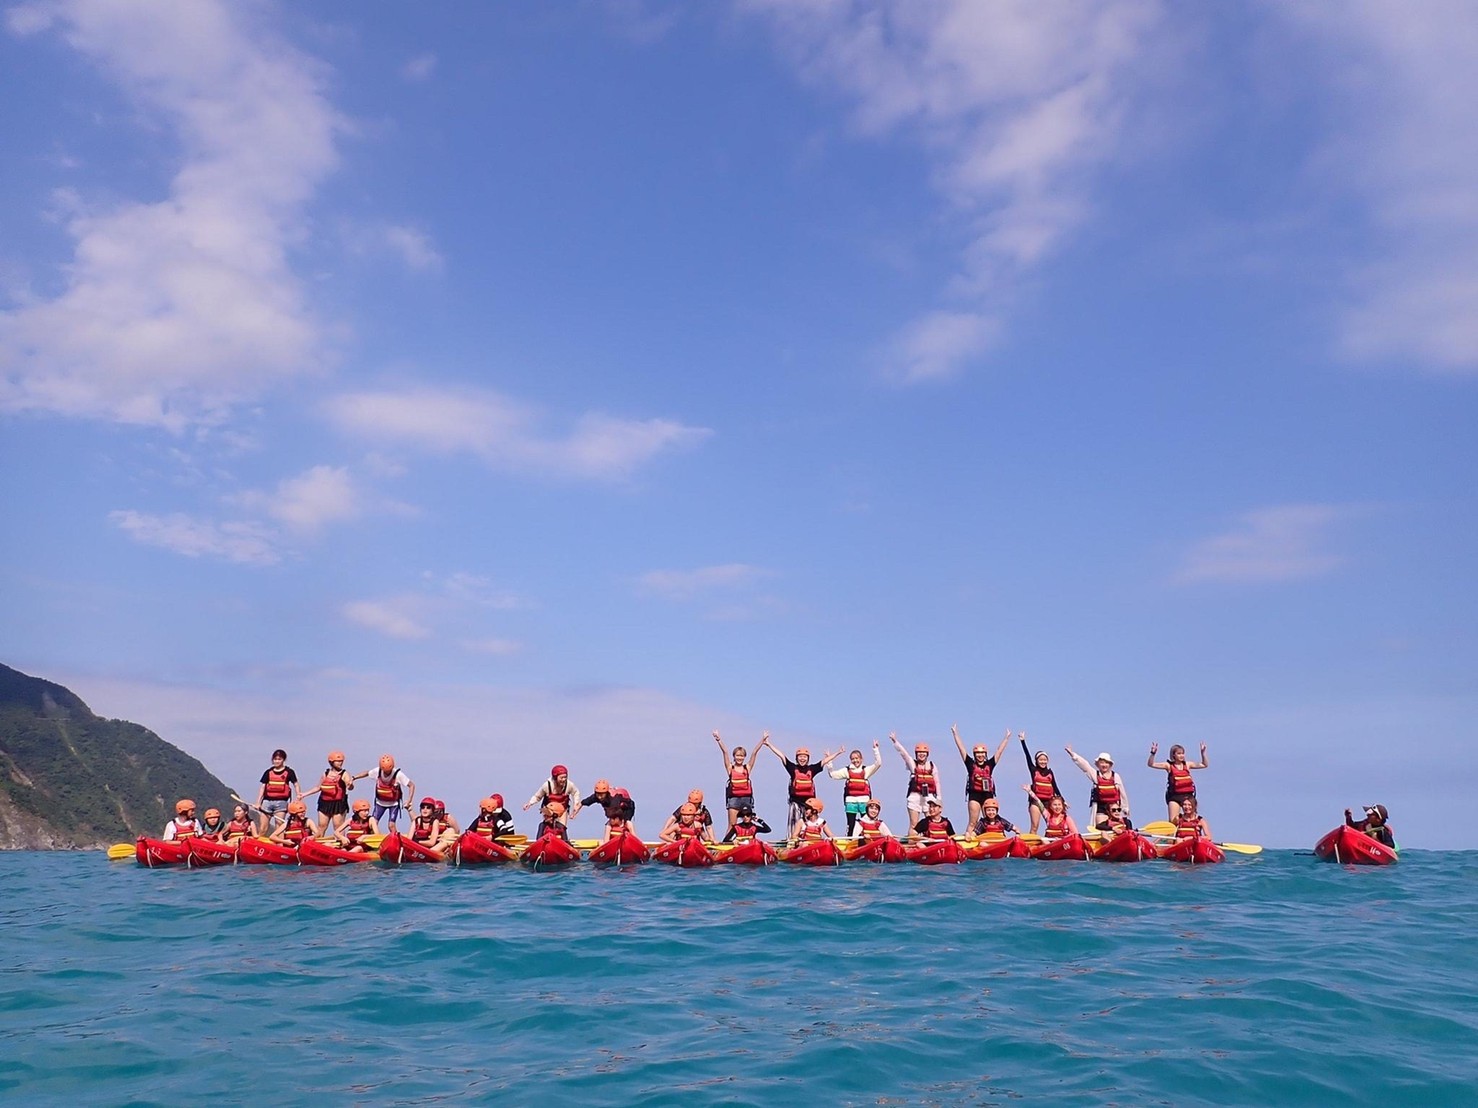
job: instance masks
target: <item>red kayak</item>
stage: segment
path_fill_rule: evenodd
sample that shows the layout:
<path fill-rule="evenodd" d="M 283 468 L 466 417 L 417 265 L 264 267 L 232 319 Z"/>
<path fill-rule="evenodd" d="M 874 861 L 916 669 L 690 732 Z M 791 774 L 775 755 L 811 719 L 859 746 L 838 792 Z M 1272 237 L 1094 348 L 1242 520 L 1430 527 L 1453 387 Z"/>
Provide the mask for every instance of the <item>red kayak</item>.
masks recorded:
<path fill-rule="evenodd" d="M 906 856 L 909 861 L 924 865 L 960 864 L 968 858 L 965 848 L 951 838 L 927 841 L 906 849 Z"/>
<path fill-rule="evenodd" d="M 443 854 L 402 835 L 397 831 L 393 830 L 383 838 L 379 851 L 379 857 L 383 860 L 396 863 L 433 863 L 445 861 Z"/>
<path fill-rule="evenodd" d="M 533 868 L 550 868 L 571 864 L 580 860 L 580 851 L 563 838 L 553 833 L 547 833 L 539 839 L 527 845 L 520 859 L 524 864 Z"/>
<path fill-rule="evenodd" d="M 1314 847 L 1315 856 L 1322 861 L 1361 865 L 1388 865 L 1398 861 L 1398 852 L 1357 829 L 1342 824 L 1324 836 Z"/>
<path fill-rule="evenodd" d="M 700 867 L 713 865 L 715 860 L 713 855 L 702 841 L 694 836 L 659 845 L 651 854 L 652 860 L 671 865 L 687 867 Z"/>
<path fill-rule="evenodd" d="M 1158 848 L 1151 838 L 1131 828 L 1103 842 L 1094 853 L 1093 857 L 1099 860 L 1109 862 L 1133 862 L 1154 859 L 1160 856 Z"/>
<path fill-rule="evenodd" d="M 840 850 L 834 841 L 830 839 L 821 840 L 804 843 L 777 855 L 780 860 L 787 863 L 814 866 L 840 866 L 844 859 Z"/>
<path fill-rule="evenodd" d="M 906 860 L 906 851 L 898 839 L 891 836 L 881 836 L 862 841 L 852 848 L 843 851 L 844 857 L 849 861 L 861 861 L 877 863 L 899 863 Z"/>
<path fill-rule="evenodd" d="M 645 864 L 650 859 L 650 852 L 643 841 L 636 835 L 628 830 L 600 845 L 590 852 L 589 859 L 593 863 L 605 865 Z"/>
<path fill-rule="evenodd" d="M 296 865 L 300 862 L 296 848 L 257 838 L 245 838 L 240 841 L 237 848 L 238 860 L 243 863 L 254 864 Z"/>
<path fill-rule="evenodd" d="M 332 866 L 373 861 L 376 857 L 375 853 L 350 851 L 314 838 L 307 838 L 301 843 L 298 854 L 300 863 L 304 865 L 319 866 Z"/>
<path fill-rule="evenodd" d="M 189 854 L 189 864 L 193 866 L 207 866 L 233 864 L 237 861 L 237 845 L 234 841 L 229 843 L 200 837 L 195 837 L 188 840 Z"/>
<path fill-rule="evenodd" d="M 722 863 L 730 864 L 760 866 L 774 864 L 778 859 L 775 849 L 769 844 L 757 838 L 752 838 L 745 842 L 736 844 L 730 850 L 721 853 L 717 860 Z"/>
<path fill-rule="evenodd" d="M 516 860 L 517 854 L 506 846 L 476 832 L 470 830 L 463 833 L 454 847 L 453 861 L 459 865 L 501 863 Z"/>
<path fill-rule="evenodd" d="M 1030 848 L 1018 837 L 1014 835 L 1008 837 L 983 839 L 964 845 L 964 850 L 967 857 L 974 860 L 995 860 L 1007 858 L 1026 858 L 1030 856 Z"/>
<path fill-rule="evenodd" d="M 1165 846 L 1158 848 L 1158 857 L 1166 860 L 1194 864 L 1212 864 L 1224 861 L 1225 855 L 1222 849 L 1209 839 L 1203 836 L 1196 836 L 1180 838 Z"/>
<path fill-rule="evenodd" d="M 189 856 L 189 840 L 176 840 L 166 841 L 152 838 L 140 837 L 136 842 L 135 857 L 139 864 L 151 867 L 187 864 Z"/>
<path fill-rule="evenodd" d="M 1091 857 L 1087 845 L 1079 833 L 1045 841 L 1030 849 L 1029 856 L 1035 859 L 1048 861 L 1063 860 L 1083 860 Z"/>

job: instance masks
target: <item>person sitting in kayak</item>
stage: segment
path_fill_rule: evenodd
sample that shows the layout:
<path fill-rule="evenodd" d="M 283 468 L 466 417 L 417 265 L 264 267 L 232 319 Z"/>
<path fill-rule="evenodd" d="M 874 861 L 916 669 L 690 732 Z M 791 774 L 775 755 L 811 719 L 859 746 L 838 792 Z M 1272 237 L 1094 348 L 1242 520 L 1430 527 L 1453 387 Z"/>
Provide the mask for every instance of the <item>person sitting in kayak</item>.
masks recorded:
<path fill-rule="evenodd" d="M 564 822 L 578 814 L 581 803 L 578 789 L 570 782 L 568 768 L 561 764 L 557 764 L 551 767 L 550 776 L 523 807 L 525 811 L 536 806 L 542 807 L 549 801 L 554 801 L 560 806 L 561 818 Z"/>
<path fill-rule="evenodd" d="M 190 838 L 200 834 L 200 825 L 196 818 L 196 805 L 193 800 L 181 799 L 175 804 L 175 817 L 167 823 L 161 837 L 165 841 L 172 841 Z"/>
<path fill-rule="evenodd" d="M 469 824 L 468 829 L 486 838 L 500 838 L 515 835 L 515 827 L 511 815 L 504 806 L 502 794 L 493 794 L 481 801 L 478 815 Z"/>
<path fill-rule="evenodd" d="M 352 804 L 352 813 L 349 819 L 341 826 L 335 829 L 335 835 L 343 849 L 356 853 L 369 853 L 373 850 L 365 841 L 366 837 L 379 835 L 379 826 L 371 814 L 371 802 L 366 799 L 357 799 Z"/>
<path fill-rule="evenodd" d="M 725 804 L 728 821 L 728 830 L 723 841 L 731 841 L 738 814 L 747 810 L 753 812 L 753 768 L 758 759 L 760 751 L 769 745 L 769 732 L 765 731 L 760 742 L 752 753 L 747 754 L 744 747 L 736 746 L 731 754 L 725 750 L 720 734 L 716 729 L 711 734 L 718 746 L 726 773 Z"/>
<path fill-rule="evenodd" d="M 1134 828 L 1123 805 L 1113 804 L 1106 811 L 1096 817 L 1095 829 L 1108 836 L 1114 836 Z"/>
<path fill-rule="evenodd" d="M 1092 765 L 1069 746 L 1064 748 L 1071 759 L 1092 783 L 1089 802 L 1089 825 L 1095 828 L 1109 808 L 1116 804 L 1127 814 L 1130 806 L 1122 776 L 1114 769 L 1113 757 L 1107 752 L 1101 752 Z"/>
<path fill-rule="evenodd" d="M 927 798 L 925 815 L 914 824 L 910 835 L 911 839 L 940 840 L 953 838 L 956 833 L 951 821 L 944 815 L 941 800 L 936 796 Z"/>
<path fill-rule="evenodd" d="M 1151 743 L 1147 764 L 1149 768 L 1167 771 L 1167 787 L 1165 797 L 1169 822 L 1174 823 L 1178 821 L 1181 807 L 1185 799 L 1196 797 L 1196 790 L 1191 771 L 1208 768 L 1207 747 L 1205 743 L 1200 744 L 1200 762 L 1187 762 L 1185 747 L 1179 744 L 1171 745 L 1167 761 L 1155 761 L 1159 744 Z"/>
<path fill-rule="evenodd" d="M 769 835 L 772 831 L 771 826 L 750 809 L 738 812 L 734 827 L 726 833 L 722 842 L 745 843 L 762 834 Z"/>
<path fill-rule="evenodd" d="M 1046 815 L 1048 805 L 1053 797 L 1062 795 L 1053 771 L 1050 767 L 1050 759 L 1045 751 L 1038 751 L 1034 758 L 1027 756 L 1032 780 L 1021 787 L 1027 792 L 1030 833 L 1036 835 Z M 1017 732 L 1024 754 L 1028 753 L 1026 742 L 1026 732 Z"/>
<path fill-rule="evenodd" d="M 821 813 L 824 809 L 824 803 L 820 798 L 812 797 L 805 801 L 802 818 L 792 827 L 791 842 L 798 845 L 803 843 L 814 842 L 834 838 Z"/>
<path fill-rule="evenodd" d="M 916 743 L 912 759 L 898 740 L 896 734 L 890 731 L 889 738 L 902 759 L 909 775 L 906 793 L 907 797 L 906 804 L 911 824 L 927 817 L 927 802 L 930 796 L 937 798 L 942 796 L 937 769 L 930 759 L 930 746 L 926 743 Z"/>
<path fill-rule="evenodd" d="M 238 842 L 242 839 L 251 836 L 255 830 L 255 824 L 251 817 L 249 806 L 243 803 L 239 803 L 234 807 L 232 819 L 226 824 L 223 837 L 225 842 L 230 843 Z"/>
<path fill-rule="evenodd" d="M 1059 793 L 1048 801 L 1042 832 L 1044 839 L 1054 839 L 1077 835 L 1079 831 L 1074 820 L 1068 812 L 1068 807 L 1064 797 Z"/>
<path fill-rule="evenodd" d="M 535 841 L 551 834 L 567 842 L 569 838 L 566 822 L 566 812 L 565 805 L 559 801 L 550 799 L 545 801 L 541 809 L 542 818 L 534 837 Z"/>
<path fill-rule="evenodd" d="M 412 821 L 408 837 L 413 841 L 430 849 L 437 849 L 443 828 L 436 816 L 436 800 L 429 796 L 420 801 L 418 814 Z"/>
<path fill-rule="evenodd" d="M 402 811 L 410 814 L 415 793 L 415 785 L 402 769 L 398 768 L 393 755 L 383 754 L 379 761 L 379 769 L 374 779 L 374 796 L 373 817 L 377 823 L 383 823 L 389 831 L 397 830 L 398 818 Z"/>
<path fill-rule="evenodd" d="M 273 820 L 283 818 L 290 802 L 298 797 L 299 787 L 298 776 L 292 768 L 286 765 L 287 753 L 280 748 L 272 752 L 271 764 L 261 777 L 259 792 L 255 806 L 260 815 L 259 834 L 266 835 Z"/>
<path fill-rule="evenodd" d="M 972 839 L 983 837 L 998 838 L 1016 833 L 1015 825 L 1000 815 L 998 799 L 993 797 L 983 801 L 981 813 L 977 820 L 971 824 L 967 833 L 967 838 Z"/>
<path fill-rule="evenodd" d="M 199 837 L 212 841 L 220 842 L 224 840 L 227 824 L 218 808 L 209 808 L 204 814 Z"/>
<path fill-rule="evenodd" d="M 863 813 L 858 818 L 855 825 L 852 829 L 862 841 L 874 839 L 895 837 L 888 826 L 881 818 L 882 804 L 876 797 L 869 799 Z"/>
<path fill-rule="evenodd" d="M 437 799 L 433 801 L 434 813 L 440 832 L 433 849 L 444 851 L 450 849 L 461 835 L 461 829 L 457 821 L 447 811 L 444 801 Z"/>
<path fill-rule="evenodd" d="M 1185 838 L 1199 836 L 1210 839 L 1211 833 L 1208 822 L 1199 815 L 1197 801 L 1194 795 L 1183 797 L 1180 805 L 1178 818 L 1174 822 L 1176 826 L 1175 838 Z"/>
<path fill-rule="evenodd" d="M 314 837 L 314 826 L 307 816 L 307 804 L 299 798 L 289 803 L 286 813 L 269 837 L 271 841 L 282 845 L 298 847 L 304 839 Z"/>
<path fill-rule="evenodd" d="M 816 796 L 815 775 L 824 771 L 831 761 L 841 754 L 841 748 L 830 754 L 824 752 L 820 763 L 812 763 L 809 748 L 803 747 L 797 748 L 794 760 L 787 758 L 773 745 L 762 743 L 767 746 L 783 764 L 789 777 L 787 825 L 792 827 L 804 817 L 806 801 Z"/>
<path fill-rule="evenodd" d="M 1388 825 L 1388 812 L 1383 804 L 1363 807 L 1367 818 L 1358 821 L 1353 819 L 1351 810 L 1345 809 L 1345 824 L 1365 834 L 1393 850 L 1396 849 L 1396 842 L 1392 831 Z"/>
<path fill-rule="evenodd" d="M 870 779 L 882 765 L 879 742 L 873 742 L 874 758 L 872 764 L 864 764 L 863 752 L 858 748 L 850 752 L 848 765 L 827 772 L 832 779 L 844 781 L 844 810 L 847 820 L 847 836 L 853 836 L 857 819 L 863 814 L 872 795 Z"/>
<path fill-rule="evenodd" d="M 711 830 L 700 820 L 698 807 L 690 802 L 686 802 L 678 808 L 674 819 L 670 821 L 659 834 L 659 839 L 663 842 L 675 842 L 691 838 L 710 843 L 713 841 Z"/>
<path fill-rule="evenodd" d="M 318 794 L 317 811 L 317 834 L 322 837 L 328 835 L 331 827 L 335 832 L 349 817 L 350 807 L 349 792 L 354 788 L 354 782 L 369 775 L 369 770 L 357 775 L 347 772 L 344 767 L 345 755 L 342 751 L 334 750 L 327 755 L 327 766 L 317 786 L 300 794 L 300 798 L 305 800 L 314 793 Z"/>
<path fill-rule="evenodd" d="M 973 826 L 979 820 L 985 800 L 997 797 L 997 792 L 993 774 L 1011 738 L 1012 731 L 1008 728 L 993 758 L 984 743 L 974 745 L 971 752 L 967 754 L 957 726 L 952 724 L 951 733 L 955 744 L 964 764 L 966 776 L 965 787 L 967 802 L 967 825 Z"/>
<path fill-rule="evenodd" d="M 619 839 L 629 833 L 636 834 L 630 822 L 618 808 L 614 813 L 607 818 L 602 834 L 601 843 L 609 842 L 614 839 Z"/>

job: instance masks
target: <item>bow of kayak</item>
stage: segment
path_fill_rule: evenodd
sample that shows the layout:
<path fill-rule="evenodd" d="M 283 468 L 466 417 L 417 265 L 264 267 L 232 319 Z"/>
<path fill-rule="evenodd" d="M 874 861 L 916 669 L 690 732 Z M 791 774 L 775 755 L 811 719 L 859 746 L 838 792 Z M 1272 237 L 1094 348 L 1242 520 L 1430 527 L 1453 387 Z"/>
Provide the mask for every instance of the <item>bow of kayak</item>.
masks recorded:
<path fill-rule="evenodd" d="M 1398 861 L 1398 852 L 1357 829 L 1342 824 L 1323 837 L 1314 845 L 1314 853 L 1318 860 L 1343 864 L 1370 865 L 1389 865 Z"/>

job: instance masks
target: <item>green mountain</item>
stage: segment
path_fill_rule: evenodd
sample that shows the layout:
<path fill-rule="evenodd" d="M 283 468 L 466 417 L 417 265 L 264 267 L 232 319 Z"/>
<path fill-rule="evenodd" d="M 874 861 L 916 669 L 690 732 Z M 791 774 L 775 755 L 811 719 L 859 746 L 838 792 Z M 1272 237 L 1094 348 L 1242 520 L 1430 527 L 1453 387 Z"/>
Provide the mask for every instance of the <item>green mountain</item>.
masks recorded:
<path fill-rule="evenodd" d="M 136 838 L 140 834 L 158 835 L 172 815 L 175 801 L 184 796 L 196 800 L 201 811 L 214 805 L 229 814 L 229 789 L 198 761 L 138 724 L 96 717 L 82 700 L 66 688 L 0 665 L 0 849 L 94 848 Z"/>

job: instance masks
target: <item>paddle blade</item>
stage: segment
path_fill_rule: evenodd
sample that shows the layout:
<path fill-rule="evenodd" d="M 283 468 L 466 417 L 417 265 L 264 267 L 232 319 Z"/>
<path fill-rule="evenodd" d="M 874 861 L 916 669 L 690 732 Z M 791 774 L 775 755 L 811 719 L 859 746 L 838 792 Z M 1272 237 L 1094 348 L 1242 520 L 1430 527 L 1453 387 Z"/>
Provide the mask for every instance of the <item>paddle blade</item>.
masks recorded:
<path fill-rule="evenodd" d="M 1155 821 L 1138 828 L 1141 832 L 1152 836 L 1174 836 L 1177 830 L 1176 825 L 1166 821 Z"/>
<path fill-rule="evenodd" d="M 130 859 L 136 856 L 136 844 L 130 843 L 118 843 L 109 847 L 107 851 L 108 858 L 113 861 Z"/>
<path fill-rule="evenodd" d="M 1263 850 L 1262 845 L 1251 844 L 1229 843 L 1220 843 L 1219 846 L 1224 850 L 1237 853 L 1251 855 L 1260 854 Z"/>

